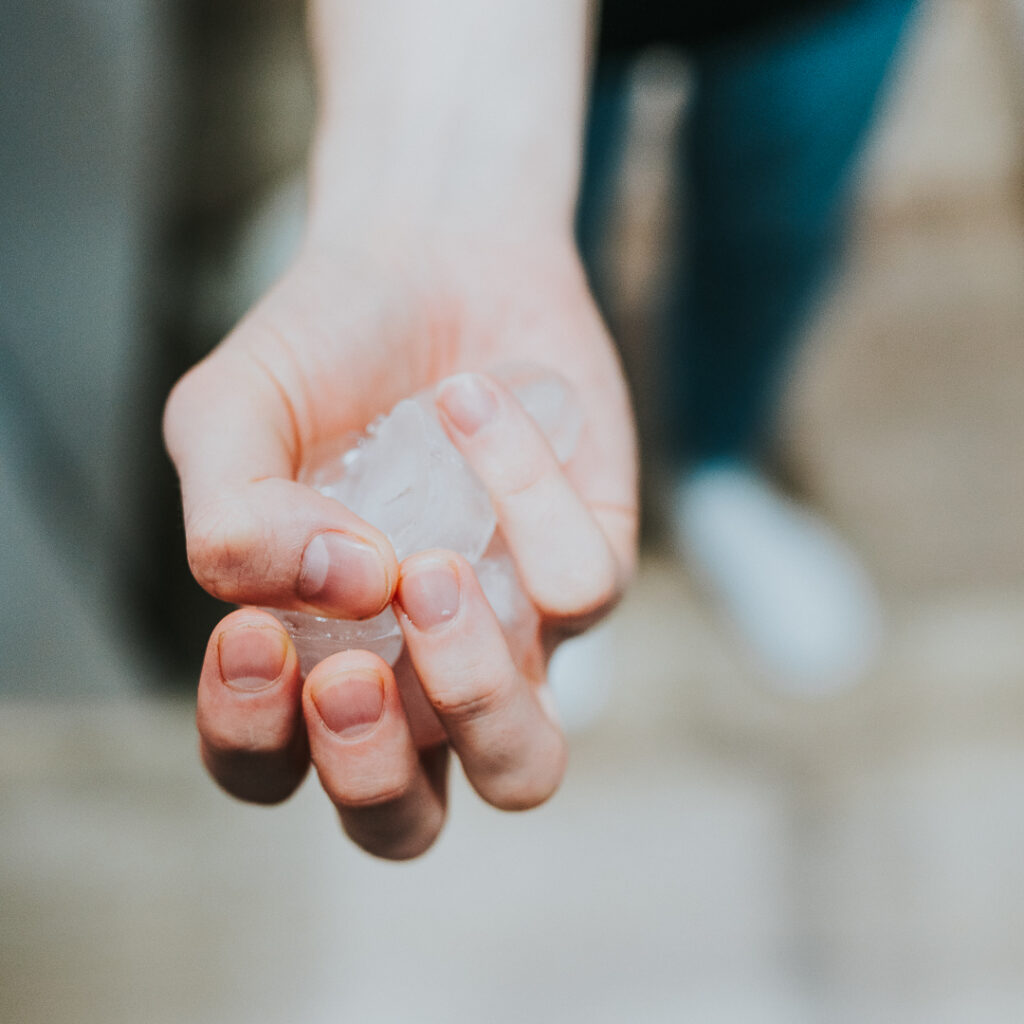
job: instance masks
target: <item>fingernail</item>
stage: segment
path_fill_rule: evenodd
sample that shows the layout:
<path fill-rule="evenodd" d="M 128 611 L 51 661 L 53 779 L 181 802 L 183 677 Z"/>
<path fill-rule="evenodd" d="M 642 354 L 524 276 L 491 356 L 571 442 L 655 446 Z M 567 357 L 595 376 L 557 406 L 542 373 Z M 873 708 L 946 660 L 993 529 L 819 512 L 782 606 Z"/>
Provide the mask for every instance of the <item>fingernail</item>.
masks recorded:
<path fill-rule="evenodd" d="M 380 594 L 382 604 L 388 584 L 382 558 L 376 549 L 364 541 L 338 531 L 327 531 L 316 536 L 309 542 L 303 555 L 297 591 L 304 600 L 332 608 L 352 604 L 353 598 L 361 593 Z"/>
<path fill-rule="evenodd" d="M 267 688 L 279 678 L 283 670 L 287 654 L 287 645 L 283 633 L 271 628 L 251 626 L 243 626 L 223 631 L 218 638 L 218 656 L 221 676 L 225 684 L 237 690 L 251 692 Z"/>
<path fill-rule="evenodd" d="M 332 733 L 350 739 L 368 733 L 381 718 L 384 710 L 384 693 L 382 681 L 376 674 L 361 669 L 346 675 L 335 676 L 316 684 L 310 694 L 321 718 Z"/>
<path fill-rule="evenodd" d="M 441 407 L 460 432 L 468 436 L 473 434 L 492 418 L 497 410 L 497 402 L 493 393 L 480 376 L 476 374 L 465 373 L 456 376 L 443 383 L 438 392 L 437 399 Z"/>
<path fill-rule="evenodd" d="M 398 600 L 406 614 L 418 630 L 425 631 L 440 627 L 452 619 L 458 611 L 460 596 L 459 580 L 453 566 L 447 562 L 420 567 L 408 575 L 402 575 L 397 594 Z"/>

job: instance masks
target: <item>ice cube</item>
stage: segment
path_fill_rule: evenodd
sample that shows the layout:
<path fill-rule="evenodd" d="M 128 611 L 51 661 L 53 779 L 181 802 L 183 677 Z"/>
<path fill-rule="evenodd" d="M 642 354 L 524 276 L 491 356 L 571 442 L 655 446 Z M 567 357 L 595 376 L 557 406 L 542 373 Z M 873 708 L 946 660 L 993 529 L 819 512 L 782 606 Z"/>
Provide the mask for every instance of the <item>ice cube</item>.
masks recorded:
<path fill-rule="evenodd" d="M 390 606 L 372 619 L 360 621 L 339 620 L 305 613 L 271 609 L 272 613 L 281 621 L 291 636 L 299 656 L 301 670 L 304 676 L 318 663 L 332 654 L 349 649 L 370 650 L 392 666 L 400 655 L 404 640 L 395 614 Z"/>
<path fill-rule="evenodd" d="M 374 421 L 363 435 L 352 435 L 342 449 L 308 469 L 302 478 L 384 532 L 400 560 L 423 549 L 440 548 L 455 551 L 474 564 L 481 585 L 515 651 L 535 642 L 538 616 L 519 585 L 512 557 L 496 532 L 496 518 L 486 490 L 449 439 L 438 418 L 432 391 L 399 402 L 390 413 Z M 292 635 L 304 674 L 331 653 L 353 648 L 373 651 L 393 666 L 402 653 L 403 639 L 395 614 L 389 607 L 372 619 L 354 622 L 271 609 Z M 498 374 L 545 433 L 559 461 L 567 462 L 576 448 L 582 425 L 582 417 L 567 382 L 559 376 L 526 364 L 503 368 Z"/>
<path fill-rule="evenodd" d="M 342 458 L 337 480 L 320 485 L 321 492 L 336 499 L 387 535 L 399 559 L 434 546 L 456 551 L 472 562 L 479 558 L 490 541 L 497 521 L 485 489 L 447 437 L 431 400 L 426 396 L 401 401 L 390 413 L 374 422 L 363 439 Z"/>
<path fill-rule="evenodd" d="M 513 559 L 499 531 L 484 556 L 474 567 L 478 581 L 502 628 L 514 659 L 521 664 L 537 638 L 539 616 L 535 607 L 522 589 Z"/>

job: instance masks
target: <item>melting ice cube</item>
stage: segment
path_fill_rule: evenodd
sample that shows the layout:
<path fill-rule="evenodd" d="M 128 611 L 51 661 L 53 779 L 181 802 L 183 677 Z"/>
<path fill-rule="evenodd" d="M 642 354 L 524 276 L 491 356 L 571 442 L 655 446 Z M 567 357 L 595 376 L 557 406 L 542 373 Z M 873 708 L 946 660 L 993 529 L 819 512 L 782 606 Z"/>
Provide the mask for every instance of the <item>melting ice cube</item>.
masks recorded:
<path fill-rule="evenodd" d="M 434 546 L 456 551 L 472 562 L 481 557 L 497 524 L 487 492 L 446 436 L 431 399 L 423 396 L 399 402 L 390 413 L 371 424 L 365 436 L 342 459 L 331 482 L 320 486 L 321 492 L 336 499 L 387 535 L 399 559 Z"/>
<path fill-rule="evenodd" d="M 481 585 L 512 643 L 523 643 L 536 622 L 532 607 L 519 589 L 512 560 L 495 534 L 496 518 L 486 490 L 449 439 L 439 421 L 431 391 L 400 402 L 385 416 L 379 418 L 343 453 L 317 465 L 306 476 L 307 481 L 385 533 L 400 560 L 419 551 L 437 547 L 455 551 L 477 567 Z M 393 666 L 402 652 L 403 640 L 395 614 L 390 607 L 372 619 L 361 621 L 336 620 L 304 613 L 270 609 L 288 629 L 298 650 L 303 673 L 334 652 L 354 648 L 372 651 Z M 561 462 L 567 462 L 575 449 L 583 420 L 567 383 L 556 374 L 523 364 L 504 368 L 496 372 L 538 424 Z"/>

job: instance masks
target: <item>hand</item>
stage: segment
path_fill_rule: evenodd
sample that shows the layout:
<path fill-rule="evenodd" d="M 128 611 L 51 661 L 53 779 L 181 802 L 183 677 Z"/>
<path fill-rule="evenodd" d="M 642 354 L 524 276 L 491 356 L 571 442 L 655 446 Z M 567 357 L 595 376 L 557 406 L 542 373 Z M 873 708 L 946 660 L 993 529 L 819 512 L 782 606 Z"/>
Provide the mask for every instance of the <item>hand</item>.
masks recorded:
<path fill-rule="evenodd" d="M 569 240 L 534 237 L 481 248 L 460 236 L 333 247 L 312 236 L 289 273 L 219 348 L 178 383 L 168 403 L 164 431 L 182 483 L 190 564 L 201 585 L 223 600 L 357 618 L 373 615 L 395 599 L 409 654 L 394 670 L 368 652 L 349 651 L 327 658 L 302 681 L 291 640 L 272 616 L 249 607 L 226 616 L 211 637 L 200 679 L 198 717 L 203 760 L 223 788 L 245 799 L 271 803 L 291 794 L 312 761 L 350 836 L 368 851 L 393 859 L 414 856 L 428 847 L 443 826 L 448 745 L 456 751 L 473 786 L 490 804 L 509 809 L 532 807 L 553 793 L 565 768 L 565 742 L 547 707 L 543 684 L 547 656 L 558 640 L 590 625 L 615 602 L 633 565 L 636 527 L 634 436 L 622 376 Z M 384 535 L 295 478 L 314 450 L 364 426 L 400 399 L 464 372 L 438 396 L 443 423 L 490 493 L 525 591 L 539 613 L 535 634 L 522 650 L 510 651 L 469 565 L 451 552 L 417 553 L 399 567 Z M 519 404 L 488 371 L 508 361 L 537 363 L 561 373 L 575 389 L 586 423 L 576 451 L 564 470 Z M 435 712 L 444 732 L 436 732 L 423 706 Z"/>
<path fill-rule="evenodd" d="M 532 807 L 555 790 L 564 769 L 565 743 L 545 704 L 543 685 L 546 657 L 558 639 L 588 625 L 614 603 L 633 564 L 636 526 L 634 437 L 622 376 L 586 287 L 570 236 L 581 122 L 586 0 L 502 0 L 482 6 L 475 0 L 311 0 L 312 32 L 319 71 L 321 107 L 311 166 L 312 189 L 308 236 L 293 269 L 214 354 L 189 373 L 171 394 L 164 423 L 167 443 L 181 477 L 190 563 L 199 582 L 222 600 L 355 618 L 372 616 L 394 599 L 407 643 L 395 671 L 367 652 L 349 651 L 326 659 L 301 680 L 294 648 L 274 618 L 251 608 L 229 614 L 212 635 L 199 684 L 198 718 L 203 758 L 217 781 L 239 797 L 271 803 L 293 792 L 312 761 L 349 834 L 368 851 L 399 859 L 427 849 L 443 823 L 449 745 L 483 798 L 502 808 Z M 399 567 L 384 535 L 298 480 L 299 467 L 403 398 L 465 372 L 439 395 L 442 421 L 490 493 L 527 597 L 537 612 L 534 629 L 510 650 L 468 564 L 447 552 L 417 553 Z M 533 362 L 561 373 L 575 391 L 587 425 L 564 471 L 518 403 L 486 372 L 509 362 Z"/>

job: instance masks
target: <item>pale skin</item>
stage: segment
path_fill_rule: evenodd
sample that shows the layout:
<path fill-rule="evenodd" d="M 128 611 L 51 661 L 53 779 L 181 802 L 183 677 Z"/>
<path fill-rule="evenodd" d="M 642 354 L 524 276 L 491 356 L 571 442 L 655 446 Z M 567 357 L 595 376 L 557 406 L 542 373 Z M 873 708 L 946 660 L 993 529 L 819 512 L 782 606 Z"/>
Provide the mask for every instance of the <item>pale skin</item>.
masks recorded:
<path fill-rule="evenodd" d="M 181 479 L 190 565 L 200 584 L 225 602 L 307 610 L 348 618 L 368 617 L 394 601 L 409 656 L 395 671 L 369 652 L 349 651 L 325 659 L 303 681 L 292 642 L 274 618 L 251 606 L 232 612 L 214 629 L 200 676 L 197 716 L 203 761 L 221 786 L 242 799 L 268 803 L 287 798 L 313 764 L 351 839 L 373 854 L 397 860 L 428 849 L 445 822 L 448 751 L 454 751 L 479 796 L 500 809 L 532 808 L 552 795 L 565 772 L 566 744 L 544 693 L 545 662 L 558 641 L 598 620 L 618 599 L 634 565 L 637 521 L 635 440 L 623 376 L 582 274 L 571 231 L 581 126 L 587 13 L 584 0 L 374 0 L 319 0 L 310 12 L 321 86 L 321 114 L 311 166 L 312 195 L 306 239 L 290 270 L 217 349 L 178 383 L 167 404 L 164 435 Z M 455 376 L 436 396 L 444 427 L 487 487 L 539 624 L 530 649 L 513 656 L 468 564 L 450 551 L 423 552 L 398 565 L 386 537 L 339 504 L 297 481 L 299 469 L 320 445 L 358 429 L 405 397 Z M 506 389 L 496 368 L 511 361 L 535 363 L 563 374 L 575 392 L 587 423 L 571 462 L 561 468 L 541 433 Z"/>

